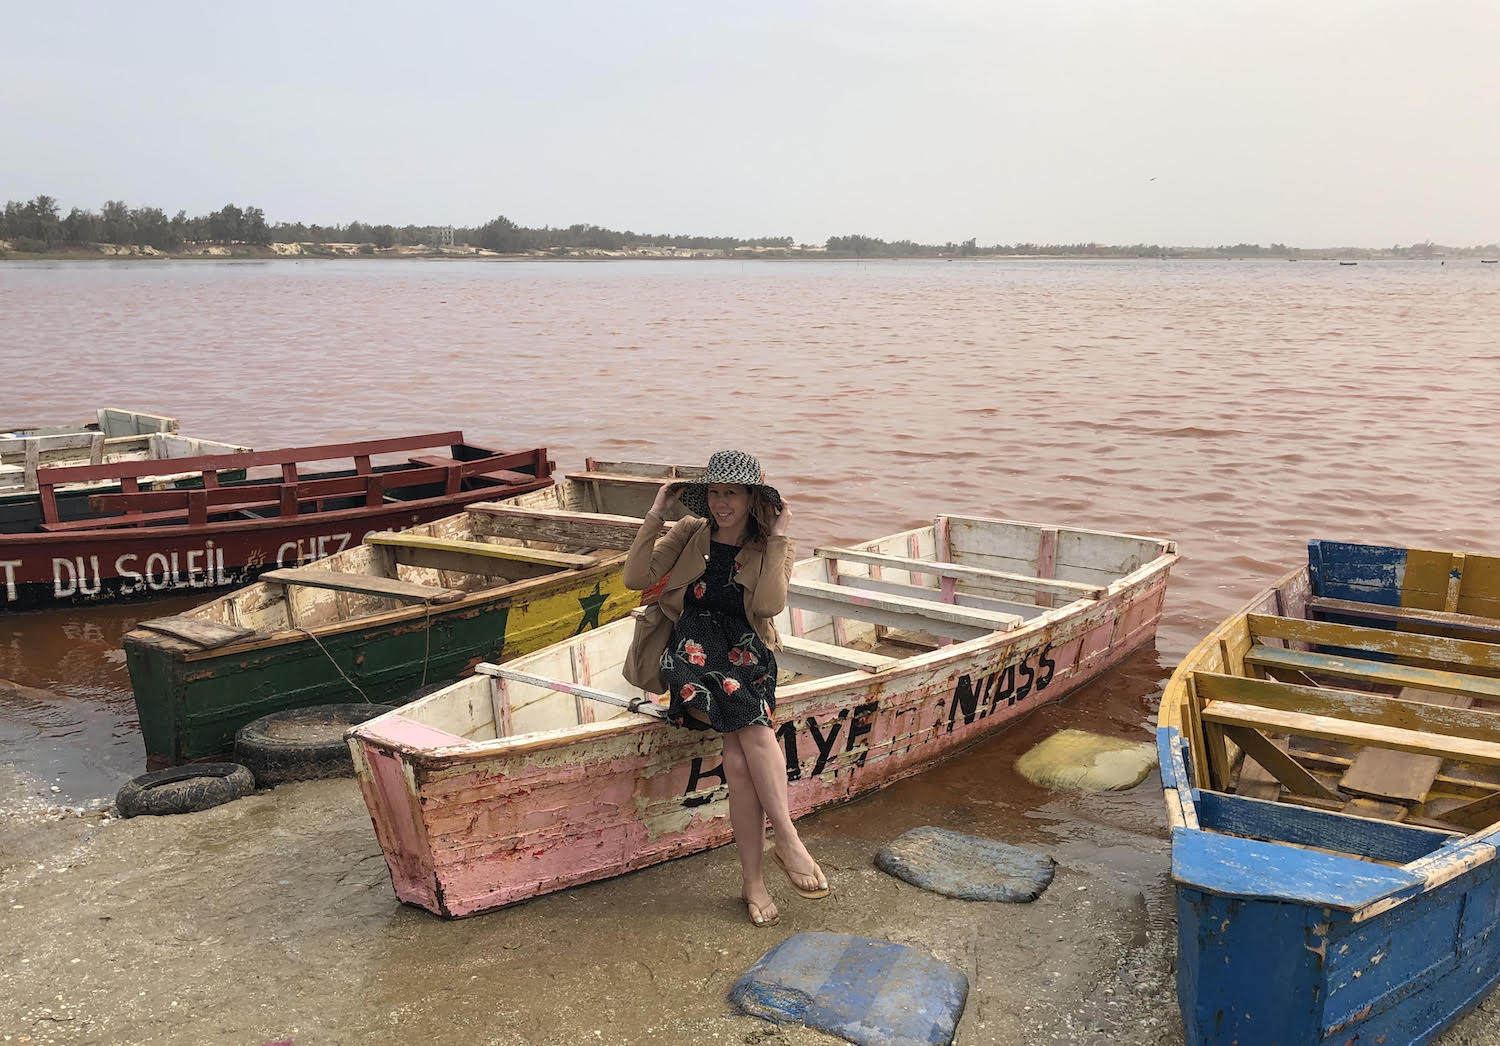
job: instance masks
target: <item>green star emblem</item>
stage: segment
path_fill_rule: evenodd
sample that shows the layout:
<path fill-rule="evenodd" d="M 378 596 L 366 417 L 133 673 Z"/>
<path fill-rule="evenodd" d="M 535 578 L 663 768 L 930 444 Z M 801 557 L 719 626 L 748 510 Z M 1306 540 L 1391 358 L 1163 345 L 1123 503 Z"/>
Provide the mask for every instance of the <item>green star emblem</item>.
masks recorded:
<path fill-rule="evenodd" d="M 600 628 L 600 613 L 607 599 L 601 592 L 600 584 L 596 583 L 593 594 L 579 598 L 582 611 L 581 620 L 573 635 L 578 635 L 588 628 Z"/>

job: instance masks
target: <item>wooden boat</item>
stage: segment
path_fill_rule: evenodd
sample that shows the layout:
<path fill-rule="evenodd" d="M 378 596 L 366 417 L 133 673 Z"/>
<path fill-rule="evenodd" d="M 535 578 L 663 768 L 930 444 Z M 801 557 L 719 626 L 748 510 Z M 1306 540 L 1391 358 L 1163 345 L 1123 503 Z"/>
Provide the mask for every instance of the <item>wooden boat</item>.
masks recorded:
<path fill-rule="evenodd" d="M 1494 859 L 1500 839 L 1500 558 L 1315 540 L 1306 565 L 1290 572 L 1198 643 L 1172 676 L 1161 703 L 1158 734 L 1178 911 L 1178 996 L 1189 1046 L 1253 1042 L 1270 1044 L 1427 1043 L 1482 997 L 1500 976 L 1500 868 Z"/>
<path fill-rule="evenodd" d="M 1154 636 L 1175 548 L 1170 541 L 961 516 L 941 516 L 931 525 L 848 548 L 824 548 L 797 564 L 778 626 L 782 639 L 776 737 L 785 750 L 793 816 L 890 784 L 995 731 L 1008 721 L 1087 682 Z M 634 625 L 628 618 L 499 666 L 484 664 L 476 675 L 349 731 L 359 781 L 399 899 L 445 916 L 464 916 L 722 844 L 731 838 L 719 739 L 665 724 L 659 706 L 620 677 Z"/>
<path fill-rule="evenodd" d="M 0 504 L 23 502 L 38 492 L 37 473 L 40 468 L 109 463 L 130 460 L 161 460 L 209 454 L 249 452 L 251 447 L 179 435 L 177 418 L 113 408 L 98 409 L 95 421 L 68 425 L 0 425 Z M 168 473 L 156 478 L 162 484 L 196 477 L 196 474 L 176 475 Z M 93 487 L 100 491 L 109 489 L 105 481 L 95 481 Z"/>
<path fill-rule="evenodd" d="M 122 640 L 150 769 L 212 756 L 231 748 L 238 726 L 271 712 L 319 704 L 396 701 L 431 682 L 451 680 L 483 661 L 514 657 L 616 619 L 639 602 L 620 580 L 625 555 L 662 481 L 700 474 L 700 467 L 588 461 L 588 469 L 555 485 L 497 501 L 475 501 L 458 514 L 397 532 L 365 534 L 364 543 L 303 566 L 267 571 L 257 582 L 179 615 L 142 622 Z"/>
<path fill-rule="evenodd" d="M 398 438 L 244 453 L 202 455 L 166 461 L 135 461 L 37 470 L 38 492 L 0 514 L 0 610 L 32 609 L 244 584 L 264 570 L 308 562 L 359 543 L 368 531 L 399 529 L 446 515 L 468 503 L 551 485 L 551 465 L 543 448 L 503 454 L 464 443 L 461 431 Z M 141 489 L 164 474 L 191 474 L 194 489 Z M 405 455 L 441 447 L 442 455 L 415 455 L 393 464 L 371 464 L 376 455 Z M 273 479 L 225 479 L 250 469 L 276 469 Z M 352 468 L 307 472 L 306 466 L 352 458 Z M 86 485 L 102 480 L 119 486 L 118 493 L 94 493 Z"/>

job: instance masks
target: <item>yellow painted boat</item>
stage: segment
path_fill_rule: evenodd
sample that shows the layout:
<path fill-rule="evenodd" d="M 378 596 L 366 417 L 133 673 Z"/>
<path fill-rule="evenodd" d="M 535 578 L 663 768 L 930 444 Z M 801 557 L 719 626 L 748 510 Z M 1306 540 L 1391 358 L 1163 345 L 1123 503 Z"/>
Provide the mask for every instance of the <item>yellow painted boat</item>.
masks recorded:
<path fill-rule="evenodd" d="M 698 475 L 698 467 L 590 461 L 586 470 L 549 487 L 499 501 L 472 503 L 461 513 L 403 531 L 366 534 L 363 544 L 296 567 L 269 571 L 255 583 L 181 614 L 143 622 L 123 638 L 128 667 L 150 767 L 176 764 L 229 751 L 239 726 L 274 711 L 332 703 L 399 701 L 426 685 L 453 680 L 481 662 L 503 660 L 544 647 L 621 617 L 640 601 L 620 580 L 625 554 L 662 481 Z"/>

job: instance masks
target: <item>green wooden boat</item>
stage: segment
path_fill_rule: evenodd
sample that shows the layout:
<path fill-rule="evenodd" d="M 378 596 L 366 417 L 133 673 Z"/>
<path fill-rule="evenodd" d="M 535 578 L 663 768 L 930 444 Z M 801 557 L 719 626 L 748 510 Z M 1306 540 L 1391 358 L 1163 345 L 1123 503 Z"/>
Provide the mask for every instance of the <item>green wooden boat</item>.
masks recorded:
<path fill-rule="evenodd" d="M 398 703 L 425 686 L 454 680 L 482 661 L 502 660 L 527 653 L 623 616 L 639 603 L 639 594 L 625 588 L 620 575 L 626 552 L 662 481 L 698 475 L 698 467 L 588 460 L 586 471 L 569 475 L 557 485 L 499 501 L 473 503 L 459 514 L 402 531 L 368 534 L 363 544 L 299 567 L 265 572 L 257 582 L 176 616 L 144 621 L 123 638 L 127 663 L 150 769 L 211 757 L 232 749 L 236 729 L 255 718 L 285 709 L 355 701 Z"/>

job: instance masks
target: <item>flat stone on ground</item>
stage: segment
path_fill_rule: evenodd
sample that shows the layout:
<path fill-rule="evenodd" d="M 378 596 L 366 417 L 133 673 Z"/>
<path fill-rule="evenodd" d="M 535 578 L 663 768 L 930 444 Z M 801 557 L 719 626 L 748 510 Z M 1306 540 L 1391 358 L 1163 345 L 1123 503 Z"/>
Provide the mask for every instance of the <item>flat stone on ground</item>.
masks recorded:
<path fill-rule="evenodd" d="M 931 825 L 912 829 L 881 848 L 875 856 L 875 865 L 889 874 L 927 890 L 963 900 L 1025 902 L 1036 900 L 1052 881 L 1055 863 L 1051 858 L 998 841 L 965 835 Z"/>
<path fill-rule="evenodd" d="M 821 932 L 800 934 L 787 938 L 756 961 L 732 987 L 728 998 L 741 1012 L 779 1023 L 799 1023 L 863 1046 L 933 1046 L 951 1043 L 968 994 L 966 974 L 911 947 L 859 936 Z"/>
<path fill-rule="evenodd" d="M 1087 791 L 1126 790 L 1142 782 L 1157 762 L 1156 746 L 1148 742 L 1132 742 L 1072 729 L 1065 729 L 1054 734 L 1036 745 L 1017 760 L 1016 769 L 1031 782 L 1045 788 Z"/>

